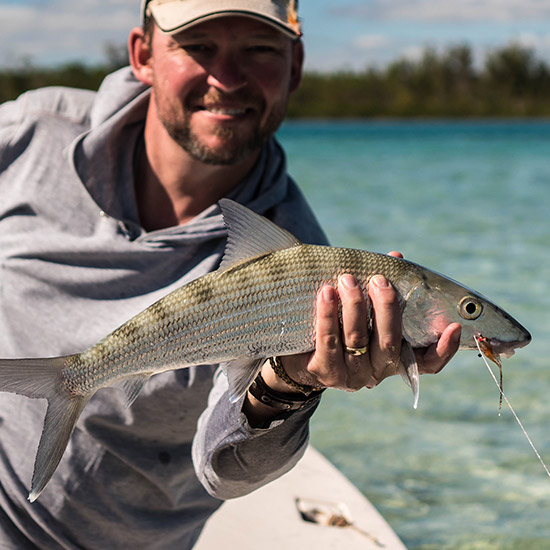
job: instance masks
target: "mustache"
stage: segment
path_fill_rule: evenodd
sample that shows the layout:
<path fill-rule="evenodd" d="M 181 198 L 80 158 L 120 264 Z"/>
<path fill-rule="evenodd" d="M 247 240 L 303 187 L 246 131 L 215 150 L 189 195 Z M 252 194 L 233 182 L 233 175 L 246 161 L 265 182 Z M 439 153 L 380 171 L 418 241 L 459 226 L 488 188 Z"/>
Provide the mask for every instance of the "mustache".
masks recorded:
<path fill-rule="evenodd" d="M 196 105 L 201 105 L 205 107 L 213 106 L 218 104 L 231 105 L 242 107 L 262 107 L 264 102 L 262 98 L 249 90 L 243 89 L 235 92 L 227 93 L 217 89 L 212 89 L 205 93 L 196 95 L 190 99 L 191 104 Z"/>

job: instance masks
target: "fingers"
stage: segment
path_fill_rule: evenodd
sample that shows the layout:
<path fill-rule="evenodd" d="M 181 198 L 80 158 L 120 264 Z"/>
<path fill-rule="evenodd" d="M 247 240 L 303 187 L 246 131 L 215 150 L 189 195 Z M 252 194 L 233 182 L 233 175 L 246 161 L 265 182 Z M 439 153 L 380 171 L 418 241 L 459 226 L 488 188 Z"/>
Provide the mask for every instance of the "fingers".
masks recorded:
<path fill-rule="evenodd" d="M 331 286 L 327 285 L 321 289 L 317 301 L 317 305 L 316 348 L 314 353 L 308 371 L 315 376 L 320 383 L 327 386 L 334 386 L 338 384 L 339 380 L 339 365 L 341 364 L 342 348 L 342 342 L 338 314 L 338 296 L 336 290 Z"/>
<path fill-rule="evenodd" d="M 370 355 L 372 366 L 372 379 L 367 387 L 373 387 L 387 377 L 397 373 L 399 369 L 399 363 L 402 334 L 401 319 L 401 312 L 396 292 L 387 280 L 381 274 L 372 278 L 369 283 L 369 296 L 372 302 L 374 319 L 375 319 L 371 341 Z"/>
<path fill-rule="evenodd" d="M 342 305 L 342 323 L 343 343 L 345 347 L 354 348 L 365 348 L 368 344 L 368 336 L 367 304 L 362 289 L 356 281 L 354 277 L 350 275 L 345 275 L 340 278 L 339 291 L 340 298 Z"/>
<path fill-rule="evenodd" d="M 344 365 L 342 336 L 339 319 L 338 296 L 336 289 L 327 284 L 319 291 L 316 302 L 315 349 L 312 353 L 301 354 L 292 356 L 284 356 L 283 365 L 288 375 L 294 380 L 300 384 L 317 387 L 323 386 L 328 387 L 342 387 L 346 376 L 343 372 Z"/>
<path fill-rule="evenodd" d="M 317 303 L 316 349 L 307 370 L 315 376 L 318 382 L 326 386 L 352 390 L 357 390 L 365 386 L 373 387 L 386 377 L 398 373 L 401 337 L 401 313 L 396 293 L 384 277 L 374 277 L 369 284 L 369 294 L 374 312 L 374 332 L 369 336 L 368 310 L 367 303 L 362 288 L 351 275 L 344 275 L 339 279 L 338 292 L 331 287 L 324 287 L 320 293 Z M 367 347 L 367 353 L 356 356 L 346 353 L 346 347 L 359 349 Z M 338 315 L 338 296 L 341 304 L 341 326 Z"/>
<path fill-rule="evenodd" d="M 351 275 L 344 275 L 339 280 L 338 291 L 329 285 L 322 288 L 317 299 L 316 318 L 316 348 L 308 367 L 308 371 L 315 376 L 317 382 L 328 387 L 334 387 L 349 390 L 357 390 L 363 387 L 367 381 L 370 364 L 368 353 L 358 356 L 351 355 L 345 351 L 345 347 L 356 348 L 364 348 L 368 346 L 369 336 L 367 310 L 367 303 L 361 287 Z M 341 305 L 341 325 L 338 311 L 339 301 Z"/>
<path fill-rule="evenodd" d="M 288 375 L 296 381 L 304 385 L 330 387 L 354 391 L 365 386 L 371 388 L 377 385 L 385 378 L 398 373 L 402 338 L 401 309 L 397 295 L 390 283 L 381 275 L 373 277 L 368 283 L 368 295 L 373 308 L 371 314 L 361 286 L 349 275 L 343 275 L 338 282 L 338 290 L 328 285 L 320 290 L 316 304 L 316 347 L 313 353 L 284 357 L 284 365 Z M 460 326 L 456 323 L 446 328 L 437 343 L 425 349 L 416 351 L 420 374 L 440 372 L 459 348 Z M 346 353 L 346 348 L 367 348 L 367 353 L 356 356 Z M 372 331 L 369 331 L 369 318 L 373 318 Z M 341 304 L 341 318 L 339 314 L 339 304 Z"/>
<path fill-rule="evenodd" d="M 342 355 L 346 367 L 345 371 L 346 379 L 341 381 L 347 389 L 357 390 L 365 386 L 367 382 L 370 364 L 369 348 L 369 330 L 367 310 L 367 302 L 361 287 L 351 275 L 344 275 L 340 278 L 338 289 L 342 307 L 342 331 L 343 343 Z M 350 354 L 345 348 L 360 350 L 357 355 Z M 365 353 L 360 352 L 366 349 Z"/>

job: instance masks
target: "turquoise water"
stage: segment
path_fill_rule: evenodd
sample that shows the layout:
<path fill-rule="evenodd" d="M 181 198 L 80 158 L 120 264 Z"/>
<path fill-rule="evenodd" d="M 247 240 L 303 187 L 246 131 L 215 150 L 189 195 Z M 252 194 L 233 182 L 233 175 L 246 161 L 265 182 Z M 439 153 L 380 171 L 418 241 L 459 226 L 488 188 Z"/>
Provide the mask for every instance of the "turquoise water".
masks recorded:
<path fill-rule="evenodd" d="M 506 394 L 546 462 L 550 464 L 550 232 L 550 122 L 443 122 L 289 123 L 278 134 L 288 153 L 289 169 L 304 190 L 334 244 L 380 251 L 399 250 L 408 258 L 450 276 L 490 297 L 528 328 L 534 341 L 504 363 L 504 382 Z M 419 410 L 412 410 L 410 390 L 395 376 L 375 389 L 351 394 L 328 391 L 312 425 L 312 442 L 348 476 L 378 508 L 411 550 L 550 550 L 550 481 L 507 407 L 498 417 L 498 389 L 476 352 L 461 351 L 440 375 L 422 378 Z"/>

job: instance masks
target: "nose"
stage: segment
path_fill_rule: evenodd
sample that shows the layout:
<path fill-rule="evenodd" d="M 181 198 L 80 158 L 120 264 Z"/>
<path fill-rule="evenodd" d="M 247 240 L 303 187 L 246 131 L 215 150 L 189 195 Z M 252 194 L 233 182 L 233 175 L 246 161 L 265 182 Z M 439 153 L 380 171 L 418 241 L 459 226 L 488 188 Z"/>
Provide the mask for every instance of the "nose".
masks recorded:
<path fill-rule="evenodd" d="M 214 62 L 209 66 L 209 74 L 207 80 L 208 84 L 226 93 L 232 93 L 246 86 L 247 80 L 238 60 L 237 56 L 229 54 L 219 54 Z"/>

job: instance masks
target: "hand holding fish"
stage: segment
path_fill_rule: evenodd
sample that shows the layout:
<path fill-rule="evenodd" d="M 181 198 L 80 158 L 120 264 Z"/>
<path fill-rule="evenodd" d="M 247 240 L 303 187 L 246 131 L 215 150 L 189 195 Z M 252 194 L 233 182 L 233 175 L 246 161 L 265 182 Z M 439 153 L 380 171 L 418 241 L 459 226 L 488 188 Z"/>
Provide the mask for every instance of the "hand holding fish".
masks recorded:
<path fill-rule="evenodd" d="M 401 310 L 396 292 L 386 278 L 380 275 L 374 277 L 369 281 L 368 292 L 374 313 L 373 317 L 372 330 L 369 330 L 368 307 L 361 287 L 352 275 L 344 275 L 339 278 L 337 290 L 328 284 L 320 290 L 316 305 L 316 346 L 313 352 L 280 358 L 285 370 L 291 379 L 305 386 L 334 388 L 349 391 L 358 391 L 364 387 L 374 388 L 386 378 L 400 373 L 400 354 L 402 338 Z M 428 347 L 415 350 L 419 374 L 435 374 L 442 370 L 458 350 L 460 341 L 461 327 L 459 323 L 453 323 L 444 329 L 438 341 Z M 278 412 L 252 398 L 243 409 L 252 425 L 262 425 Z M 296 393 L 294 389 L 276 375 L 267 362 L 262 369 L 262 377 L 271 389 L 282 393 Z M 365 353 L 351 355 L 346 349 L 366 349 Z M 338 308 L 339 300 L 341 305 L 341 323 Z M 402 257 L 400 253 L 391 252 L 394 257 Z"/>
<path fill-rule="evenodd" d="M 364 387 L 373 388 L 389 376 L 399 374 L 400 353 L 402 336 L 401 311 L 395 290 L 382 275 L 371 278 L 368 291 L 374 313 L 372 332 L 368 328 L 367 305 L 361 288 L 352 275 L 344 275 L 339 280 L 338 291 L 329 284 L 321 289 L 317 301 L 316 349 L 312 352 L 283 358 L 283 364 L 290 377 L 301 384 L 318 387 L 329 387 L 356 392 Z M 452 323 L 443 332 L 437 342 L 426 348 L 415 350 L 420 374 L 435 374 L 444 367 L 458 350 L 460 338 L 460 324 Z M 268 367 L 263 373 L 270 386 L 280 392 L 293 390 L 279 378 L 272 376 Z M 367 349 L 364 354 L 352 355 L 346 349 Z M 342 321 L 340 325 L 338 309 L 338 298 L 341 303 Z"/>

